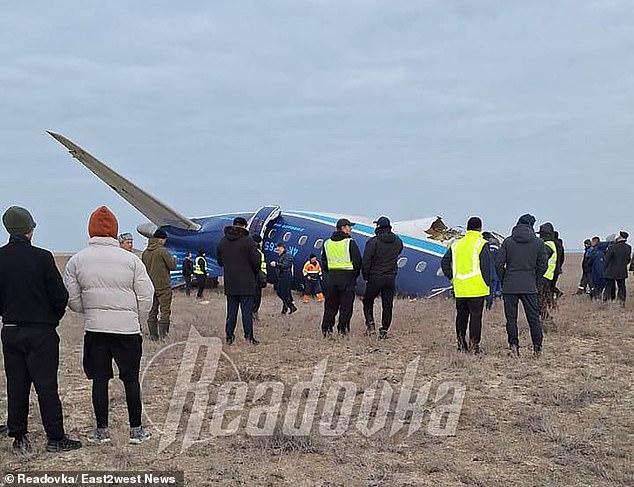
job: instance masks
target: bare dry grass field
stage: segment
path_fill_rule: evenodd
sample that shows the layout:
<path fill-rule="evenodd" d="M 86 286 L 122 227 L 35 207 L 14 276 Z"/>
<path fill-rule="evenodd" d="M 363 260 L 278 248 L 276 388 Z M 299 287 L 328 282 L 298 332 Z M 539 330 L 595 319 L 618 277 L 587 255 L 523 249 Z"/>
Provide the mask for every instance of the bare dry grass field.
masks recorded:
<path fill-rule="evenodd" d="M 485 316 L 483 335 L 484 354 L 480 357 L 460 355 L 455 351 L 453 301 L 442 299 L 397 302 L 390 339 L 382 341 L 364 335 L 361 303 L 357 300 L 350 338 L 325 340 L 320 333 L 321 306 L 314 302 L 304 306 L 292 317 L 280 317 L 278 299 L 267 293 L 256 333 L 262 344 L 256 347 L 246 345 L 238 332 L 235 346 L 223 348 L 237 366 L 243 381 L 250 382 L 248 404 L 256 384 L 265 380 L 282 381 L 289 388 L 298 381 L 309 381 L 318 362 L 329 358 L 322 394 L 332 381 L 353 381 L 361 392 L 377 380 L 387 380 L 397 393 L 408 363 L 420 356 L 417 385 L 432 381 L 429 408 L 433 404 L 435 389 L 445 380 L 461 381 L 466 387 L 466 394 L 455 437 L 431 436 L 425 427 L 410 436 L 400 432 L 391 437 L 388 429 L 366 438 L 354 425 L 359 407 L 353 410 L 351 427 L 339 438 L 323 437 L 315 427 L 309 436 L 296 438 L 277 433 L 269 438 L 250 438 L 242 428 L 235 435 L 213 438 L 182 450 L 182 432 L 186 427 L 194 395 L 188 399 L 176 442 L 159 454 L 159 432 L 153 427 L 154 437 L 148 443 L 135 447 L 127 444 L 127 417 L 123 389 L 116 379 L 111 386 L 111 428 L 114 441 L 102 447 L 87 445 L 77 452 L 56 455 L 44 453 L 44 435 L 33 393 L 31 409 L 31 429 L 38 451 L 24 458 L 13 455 L 10 440 L 0 439 L 0 463 L 4 469 L 59 470 L 78 468 L 136 470 L 184 470 L 187 485 L 302 486 L 569 486 L 634 486 L 634 432 L 632 379 L 634 375 L 634 297 L 630 296 L 626 309 L 589 302 L 585 297 L 573 296 L 578 280 L 579 256 L 570 255 L 562 285 L 565 295 L 555 313 L 557 327 L 546 332 L 542 359 L 535 359 L 530 355 L 528 327 L 523 316 L 520 322 L 522 358 L 508 358 L 501 302 Z M 68 434 L 85 440 L 93 424 L 89 384 L 82 371 L 82 318 L 69 312 L 59 327 L 62 355 L 59 378 Z M 210 303 L 205 307 L 177 292 L 173 308 L 173 330 L 165 344 L 145 341 L 144 364 L 162 347 L 186 339 L 192 325 L 203 335 L 224 338 L 224 296 L 208 292 Z M 173 347 L 150 371 L 144 386 L 144 402 L 148 416 L 161 428 L 176 379 L 183 348 Z M 6 407 L 6 396 L 0 395 L 0 412 Z M 5 391 L 2 373 L 0 391 Z"/>

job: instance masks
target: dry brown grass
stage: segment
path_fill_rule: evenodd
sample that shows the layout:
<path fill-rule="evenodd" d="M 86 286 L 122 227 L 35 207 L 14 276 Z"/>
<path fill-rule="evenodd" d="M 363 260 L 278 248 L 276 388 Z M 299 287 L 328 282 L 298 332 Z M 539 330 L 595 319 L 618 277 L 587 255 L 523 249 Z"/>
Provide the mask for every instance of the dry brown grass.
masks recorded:
<path fill-rule="evenodd" d="M 311 378 L 314 366 L 325 357 L 330 358 L 324 386 L 341 379 L 356 382 L 361 393 L 376 380 L 385 380 L 398 391 L 407 363 L 420 355 L 419 380 L 432 380 L 436 387 L 443 380 L 459 380 L 468 387 L 456 437 L 432 437 L 425 430 L 411 436 L 380 434 L 367 438 L 351 427 L 341 439 L 323 438 L 315 432 L 304 438 L 287 438 L 278 430 L 272 437 L 256 439 L 239 434 L 195 445 L 183 452 L 177 443 L 158 455 L 158 434 L 147 444 L 137 447 L 127 446 L 127 417 L 122 387 L 114 381 L 111 387 L 111 426 L 114 442 L 104 447 L 88 446 L 71 454 L 55 455 L 43 453 L 43 433 L 35 400 L 31 409 L 31 429 L 40 451 L 25 459 L 13 456 L 8 440 L 0 442 L 0 463 L 10 469 L 70 469 L 80 465 L 102 469 L 183 469 L 191 485 L 397 486 L 444 485 L 475 486 L 634 485 L 634 432 L 632 382 L 634 375 L 634 298 L 624 308 L 596 305 L 573 295 L 578 277 L 575 256 L 570 256 L 563 285 L 566 295 L 555 314 L 558 326 L 545 336 L 543 358 L 535 361 L 524 347 L 525 354 L 517 361 L 506 356 L 506 338 L 501 305 L 486 315 L 483 335 L 485 352 L 481 358 L 459 355 L 454 350 L 453 308 L 451 300 L 397 301 L 391 339 L 382 342 L 364 336 L 360 302 L 356 303 L 350 339 L 323 340 L 319 332 L 321 309 L 316 303 L 302 306 L 296 316 L 280 318 L 278 300 L 267 294 L 261 314 L 263 321 L 255 330 L 262 344 L 254 349 L 240 340 L 226 351 L 237 365 L 242 378 L 252 386 L 263 380 L 277 380 L 289 385 Z M 93 422 L 89 384 L 81 370 L 82 327 L 79 317 L 69 313 L 60 327 L 62 354 L 60 385 L 68 432 L 84 439 Z M 224 337 L 224 298 L 211 292 L 209 306 L 198 306 L 178 293 L 174 301 L 173 330 L 168 343 L 184 340 L 193 324 L 204 335 Z M 144 390 L 146 411 L 154 418 L 164 418 L 180 360 L 179 352 L 165 357 L 160 373 L 157 369 Z M 145 341 L 145 361 L 159 349 L 159 345 Z M 521 344 L 529 345 L 528 327 L 521 319 Z M 231 379 L 231 371 L 219 371 L 224 378 Z M 2 409 L 7 398 L 0 397 Z"/>

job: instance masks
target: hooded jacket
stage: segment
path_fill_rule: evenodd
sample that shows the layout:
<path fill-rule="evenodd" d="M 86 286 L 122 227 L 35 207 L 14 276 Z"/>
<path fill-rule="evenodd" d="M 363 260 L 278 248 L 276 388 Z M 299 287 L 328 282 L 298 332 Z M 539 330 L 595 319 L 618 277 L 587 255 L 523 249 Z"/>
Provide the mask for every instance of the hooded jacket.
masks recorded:
<path fill-rule="evenodd" d="M 541 239 L 537 237 L 531 225 L 521 223 L 513 228 L 511 236 L 505 239 L 501 246 L 496 259 L 496 272 L 502 283 L 502 290 L 504 294 L 536 294 L 538 276 L 543 276 L 547 269 L 547 260 L 546 247 Z"/>
<path fill-rule="evenodd" d="M 27 237 L 19 235 L 12 235 L 8 243 L 0 249 L 0 313 L 4 324 L 31 326 L 56 326 L 64 315 L 68 299 L 68 294 L 54 260 L 53 255 L 49 251 L 33 246 Z"/>
<path fill-rule="evenodd" d="M 218 245 L 216 258 L 219 266 L 224 267 L 224 295 L 254 296 L 256 287 L 256 277 L 260 271 L 261 259 L 256 243 L 249 235 L 247 229 L 236 226 L 227 226 L 224 230 L 224 236 Z"/>
<path fill-rule="evenodd" d="M 156 238 L 150 238 L 148 242 L 147 248 L 143 251 L 141 259 L 144 265 L 156 291 L 162 291 L 170 288 L 171 284 L 170 271 L 176 270 L 176 264 L 175 260 L 166 248 Z"/>
<path fill-rule="evenodd" d="M 330 238 L 334 241 L 340 241 L 350 237 L 351 240 L 349 249 L 351 258 L 353 265 L 353 270 L 329 270 L 325 246 L 322 248 L 321 257 L 322 268 L 324 275 L 324 281 L 325 285 L 335 285 L 354 289 L 355 284 L 360 272 L 362 259 L 361 253 L 355 241 L 351 236 L 339 231 L 334 231 Z"/>
<path fill-rule="evenodd" d="M 92 237 L 87 248 L 74 255 L 67 263 L 64 275 L 64 281 L 69 293 L 69 306 L 71 310 L 84 315 L 85 331 L 95 332 L 123 334 L 140 334 L 140 325 L 139 316 L 146 317 L 152 307 L 154 288 L 145 267 L 139 258 L 132 253 L 120 248 L 117 240 L 110 237 Z"/>
<path fill-rule="evenodd" d="M 608 242 L 600 242 L 596 247 L 592 247 L 593 250 L 588 259 L 592 269 L 592 281 L 594 286 L 604 286 L 605 284 L 604 272 L 605 256 L 608 246 Z"/>
<path fill-rule="evenodd" d="M 624 241 L 619 241 L 609 246 L 605 255 L 604 277 L 607 279 L 626 279 L 628 276 L 628 265 L 631 260 L 631 246 Z"/>
<path fill-rule="evenodd" d="M 403 249 L 403 244 L 400 238 L 392 232 L 390 228 L 377 228 L 375 231 L 375 236 L 369 239 L 365 246 L 362 260 L 361 269 L 364 280 L 368 281 L 372 278 L 381 277 L 388 277 L 395 278 L 398 270 L 397 263 L 398 258 Z"/>

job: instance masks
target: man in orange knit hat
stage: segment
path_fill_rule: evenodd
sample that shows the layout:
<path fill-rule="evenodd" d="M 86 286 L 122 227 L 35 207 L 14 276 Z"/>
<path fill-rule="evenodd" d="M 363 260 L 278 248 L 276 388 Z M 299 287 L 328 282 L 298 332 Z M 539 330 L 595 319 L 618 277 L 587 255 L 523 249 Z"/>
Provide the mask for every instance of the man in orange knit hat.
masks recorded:
<path fill-rule="evenodd" d="M 92 382 L 92 398 L 96 419 L 96 427 L 89 438 L 92 443 L 100 444 L 111 441 L 108 431 L 108 385 L 113 376 L 112 360 L 116 362 L 125 391 L 130 427 L 130 443 L 137 444 L 147 440 L 151 435 L 141 425 L 142 408 L 139 375 L 142 352 L 142 339 L 140 325 L 140 316 L 146 316 L 151 308 L 154 290 L 144 265 L 134 254 L 120 247 L 117 239 L 118 223 L 115 217 L 106 206 L 101 206 L 91 214 L 88 227 L 90 237 L 89 246 L 73 256 L 65 267 L 64 282 L 69 292 L 69 306 L 73 311 L 84 314 L 85 331 L 83 364 L 86 375 Z"/>

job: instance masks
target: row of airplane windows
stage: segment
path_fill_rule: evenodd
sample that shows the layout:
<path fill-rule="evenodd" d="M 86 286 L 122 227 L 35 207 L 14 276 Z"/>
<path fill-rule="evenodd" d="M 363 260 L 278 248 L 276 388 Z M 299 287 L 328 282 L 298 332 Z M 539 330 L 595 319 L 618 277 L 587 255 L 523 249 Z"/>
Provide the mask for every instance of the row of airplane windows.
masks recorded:
<path fill-rule="evenodd" d="M 424 271 L 427 267 L 427 261 L 419 261 L 415 267 L 415 271 L 420 273 Z M 397 262 L 397 267 L 402 268 L 406 266 L 409 259 L 406 257 L 401 257 Z M 309 238 L 305 235 L 302 235 L 298 240 L 298 245 L 302 246 L 306 244 Z M 323 245 L 324 239 L 317 239 L 314 243 L 314 249 L 321 249 Z M 292 232 L 287 232 L 283 235 L 282 240 L 284 242 L 289 242 L 292 237 Z M 271 229 L 268 233 L 268 238 L 272 240 L 277 234 L 277 229 Z"/>

